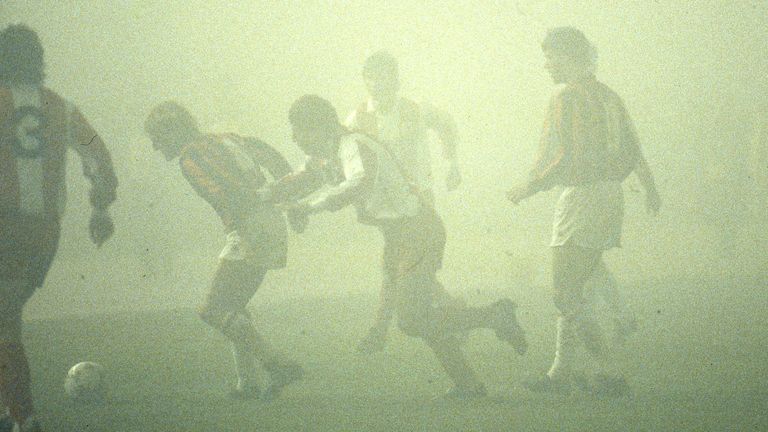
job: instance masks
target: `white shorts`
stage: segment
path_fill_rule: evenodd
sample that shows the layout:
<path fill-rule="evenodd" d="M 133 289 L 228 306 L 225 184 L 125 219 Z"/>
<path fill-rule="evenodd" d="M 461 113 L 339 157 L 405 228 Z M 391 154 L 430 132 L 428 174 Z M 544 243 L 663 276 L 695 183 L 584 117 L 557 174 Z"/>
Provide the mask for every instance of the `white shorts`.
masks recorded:
<path fill-rule="evenodd" d="M 226 243 L 219 256 L 220 259 L 233 261 L 250 260 L 265 268 L 280 268 L 285 267 L 287 258 L 287 225 L 281 213 L 275 210 L 267 210 L 254 213 L 248 220 L 243 232 L 233 231 L 227 234 Z"/>
<path fill-rule="evenodd" d="M 621 183 L 617 181 L 605 181 L 589 184 L 565 187 L 559 198 L 555 209 L 551 247 L 556 247 L 568 244 L 590 249 L 605 250 L 615 247 L 620 247 L 620 243 L 624 206 L 623 193 Z"/>

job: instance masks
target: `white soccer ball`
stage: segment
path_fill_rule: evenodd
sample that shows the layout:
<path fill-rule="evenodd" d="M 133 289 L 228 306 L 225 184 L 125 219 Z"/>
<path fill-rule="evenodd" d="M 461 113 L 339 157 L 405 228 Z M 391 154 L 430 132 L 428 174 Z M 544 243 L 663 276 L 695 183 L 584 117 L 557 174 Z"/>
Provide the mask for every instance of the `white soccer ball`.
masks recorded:
<path fill-rule="evenodd" d="M 85 361 L 76 364 L 68 371 L 64 386 L 65 391 L 67 395 L 74 400 L 81 402 L 96 402 L 103 401 L 106 395 L 106 382 L 104 368 L 96 362 Z"/>

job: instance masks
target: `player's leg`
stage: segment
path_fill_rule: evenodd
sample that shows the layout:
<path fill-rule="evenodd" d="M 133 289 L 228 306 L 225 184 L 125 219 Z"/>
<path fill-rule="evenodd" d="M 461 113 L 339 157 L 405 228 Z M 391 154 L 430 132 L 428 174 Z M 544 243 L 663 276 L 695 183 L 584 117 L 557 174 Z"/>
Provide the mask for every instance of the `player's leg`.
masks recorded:
<path fill-rule="evenodd" d="M 35 423 L 34 418 L 34 408 L 31 390 L 31 376 L 28 362 L 21 339 L 22 313 L 23 307 L 33 290 L 28 282 L 21 280 L 0 280 L 0 396 L 3 406 L 7 408 L 11 422 L 6 423 L 31 426 Z"/>
<path fill-rule="evenodd" d="M 486 391 L 474 371 L 467 362 L 460 343 L 454 334 L 445 331 L 444 322 L 440 320 L 440 315 L 434 313 L 435 307 L 433 276 L 423 272 L 413 271 L 398 278 L 396 303 L 399 329 L 406 335 L 423 339 L 432 350 L 442 367 L 453 383 L 453 387 L 447 396 L 458 398 L 468 398 L 484 396 Z"/>
<path fill-rule="evenodd" d="M 40 427 L 34 415 L 34 406 L 31 391 L 31 374 L 21 337 L 23 308 L 34 293 L 35 289 L 43 284 L 56 252 L 58 244 L 59 227 L 57 222 L 30 217 L 11 217 L 2 220 L 4 230 L 0 230 L 0 398 L 14 424 L 14 430 L 27 431 L 39 431 Z"/>
<path fill-rule="evenodd" d="M 610 310 L 614 327 L 614 342 L 618 344 L 623 344 L 627 337 L 637 330 L 637 322 L 636 317 L 625 301 L 620 292 L 618 284 L 615 278 L 606 267 L 604 260 L 601 259 L 596 268 L 592 280 L 594 284 L 595 294 L 603 300 Z"/>
<path fill-rule="evenodd" d="M 207 323 L 221 332 L 232 342 L 238 376 L 238 389 L 247 389 L 245 397 L 257 397 L 258 387 L 255 381 L 257 376 L 256 363 L 260 363 L 270 375 L 271 383 L 268 392 L 274 394 L 288 384 L 301 378 L 303 371 L 300 367 L 277 352 L 262 336 L 256 329 L 250 315 L 246 309 L 246 305 L 261 283 L 267 271 L 246 260 L 221 260 L 205 303 L 200 309 L 201 318 Z"/>
<path fill-rule="evenodd" d="M 552 392 L 568 392 L 576 365 L 575 361 L 579 344 L 583 341 L 588 350 L 596 353 L 603 349 L 599 329 L 593 325 L 594 321 L 589 316 L 585 316 L 585 301 L 583 295 L 584 285 L 593 272 L 601 255 L 601 251 L 568 245 L 553 248 L 552 275 L 553 280 L 554 302 L 559 311 L 557 322 L 556 345 L 555 357 L 550 368 L 544 377 L 525 383 L 531 391 Z"/>
<path fill-rule="evenodd" d="M 383 277 L 379 295 L 379 303 L 374 322 L 366 335 L 360 341 L 357 346 L 358 351 L 365 354 L 371 354 L 382 350 L 386 344 L 389 329 L 395 312 L 394 297 L 394 289 L 391 275 L 385 269 L 383 273 Z"/>

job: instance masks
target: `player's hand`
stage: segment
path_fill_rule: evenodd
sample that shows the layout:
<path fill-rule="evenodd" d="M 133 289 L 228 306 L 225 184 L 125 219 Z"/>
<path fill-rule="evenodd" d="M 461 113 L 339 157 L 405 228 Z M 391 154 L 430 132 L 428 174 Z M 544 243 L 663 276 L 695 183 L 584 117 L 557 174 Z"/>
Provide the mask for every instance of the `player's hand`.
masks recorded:
<path fill-rule="evenodd" d="M 454 160 L 450 164 L 446 177 L 446 189 L 449 191 L 453 191 L 457 189 L 460 185 L 462 181 L 462 177 L 458 165 Z"/>
<path fill-rule="evenodd" d="M 648 213 L 654 216 L 658 215 L 661 205 L 661 199 L 658 193 L 655 189 L 646 192 L 645 199 L 645 206 Z"/>
<path fill-rule="evenodd" d="M 532 195 L 530 188 L 527 184 L 522 184 L 512 188 L 506 192 L 506 198 L 510 201 L 515 204 L 519 204 L 522 200 Z"/>
<path fill-rule="evenodd" d="M 114 231 L 114 225 L 108 211 L 104 210 L 98 210 L 94 209 L 89 222 L 89 233 L 92 241 L 98 248 L 111 237 Z"/>

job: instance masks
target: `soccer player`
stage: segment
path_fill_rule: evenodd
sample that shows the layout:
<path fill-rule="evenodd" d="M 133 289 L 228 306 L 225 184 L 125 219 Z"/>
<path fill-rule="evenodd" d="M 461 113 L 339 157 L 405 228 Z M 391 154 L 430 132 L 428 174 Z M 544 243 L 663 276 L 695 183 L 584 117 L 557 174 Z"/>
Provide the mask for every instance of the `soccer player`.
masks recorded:
<path fill-rule="evenodd" d="M 90 203 L 93 208 L 89 226 L 91 240 L 99 247 L 112 236 L 114 228 L 107 208 L 116 198 L 117 182 L 108 151 L 101 139 L 75 106 L 44 85 L 45 72 L 43 47 L 36 33 L 25 25 L 10 25 L 0 32 L 0 289 L 0 396 L 6 413 L 0 417 L 0 431 L 40 431 L 40 426 L 35 417 L 30 385 L 30 372 L 21 337 L 23 308 L 38 287 L 42 286 L 57 249 L 65 202 L 66 180 L 65 165 L 67 149 L 73 149 L 82 160 L 84 175 L 91 182 Z"/>
<path fill-rule="evenodd" d="M 461 176 L 457 159 L 456 146 L 458 141 L 455 122 L 450 115 L 427 104 L 418 104 L 399 95 L 400 80 L 397 60 L 386 51 L 379 51 L 368 57 L 364 64 L 362 74 L 369 96 L 347 119 L 346 126 L 353 131 L 360 132 L 387 144 L 409 177 L 409 181 L 426 205 L 434 206 L 432 172 L 428 135 L 429 130 L 436 132 L 442 146 L 442 157 L 449 162 L 445 188 L 450 191 L 454 190 L 461 184 Z M 383 350 L 393 314 L 392 282 L 385 272 L 380 291 L 380 303 L 374 323 L 367 334 L 358 345 L 358 350 L 366 354 Z"/>
<path fill-rule="evenodd" d="M 574 357 L 579 339 L 602 367 L 590 387 L 597 393 L 609 396 L 620 396 L 628 392 L 626 380 L 608 354 L 597 325 L 589 312 L 583 290 L 586 281 L 604 266 L 602 260 L 603 252 L 619 245 L 623 215 L 623 195 L 621 182 L 634 170 L 645 192 L 647 209 L 655 213 L 659 209 L 660 201 L 653 178 L 641 151 L 634 127 L 621 99 L 617 94 L 596 79 L 593 73 L 596 59 L 594 48 L 581 31 L 569 26 L 550 30 L 542 44 L 547 70 L 556 84 L 565 84 L 564 88 L 553 97 L 543 130 L 539 154 L 528 181 L 508 191 L 507 198 L 516 204 L 536 193 L 557 186 L 563 187 L 555 212 L 552 241 L 554 301 L 559 311 L 555 360 L 546 375 L 528 384 L 532 391 L 567 392 L 576 379 Z"/>
<path fill-rule="evenodd" d="M 260 140 L 231 134 L 205 134 L 200 131 L 194 118 L 183 106 L 169 100 L 154 107 L 145 122 L 145 130 L 155 147 L 169 162 L 178 158 L 181 172 L 197 193 L 213 207 L 223 223 L 226 233 L 226 244 L 219 257 L 219 262 L 204 303 L 199 311 L 202 320 L 231 340 L 238 381 L 230 396 L 240 399 L 272 399 L 278 396 L 283 387 L 302 378 L 303 370 L 299 365 L 276 352 L 263 338 L 256 329 L 246 307 L 270 269 L 283 268 L 286 264 L 287 242 L 287 228 L 281 212 L 261 201 L 259 191 L 266 181 L 265 172 L 275 178 L 280 178 L 291 172 L 289 164 L 276 150 Z M 270 385 L 262 392 L 258 382 L 258 363 L 270 374 Z"/>
<path fill-rule="evenodd" d="M 407 174 L 386 144 L 377 142 L 361 133 L 352 133 L 340 124 L 336 111 L 329 102 L 315 95 L 305 95 L 293 103 L 289 115 L 294 140 L 309 158 L 304 169 L 271 186 L 268 193 L 275 202 L 294 202 L 286 207 L 301 214 L 335 211 L 352 204 L 356 207 L 360 222 L 376 226 L 384 237 L 383 267 L 391 283 L 392 300 L 400 329 L 407 335 L 423 339 L 435 354 L 454 385 L 445 397 L 463 399 L 485 396 L 485 388 L 466 361 L 455 335 L 477 328 L 489 328 L 495 330 L 497 337 L 512 344 L 521 355 L 527 348 L 524 333 L 516 319 L 515 303 L 506 298 L 484 307 L 467 307 L 449 296 L 435 276 L 443 257 L 445 234 L 441 220 L 421 194 L 411 187 Z"/>

